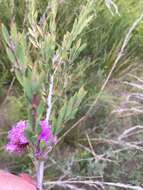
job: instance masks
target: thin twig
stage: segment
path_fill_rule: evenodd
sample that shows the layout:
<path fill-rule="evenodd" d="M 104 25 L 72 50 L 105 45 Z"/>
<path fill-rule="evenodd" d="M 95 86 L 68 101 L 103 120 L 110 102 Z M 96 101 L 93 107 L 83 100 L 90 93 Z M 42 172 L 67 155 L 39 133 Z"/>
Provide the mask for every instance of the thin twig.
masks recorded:
<path fill-rule="evenodd" d="M 115 162 L 113 160 L 106 158 L 104 158 L 105 154 L 101 154 L 103 155 L 95 155 L 97 156 L 93 158 L 95 159 L 96 157 L 96 160 L 94 161 L 98 161 L 102 160 L 102 161 Z M 79 146 L 88 152 L 92 154 L 92 153 L 90 149 L 82 145 L 83 144 L 78 144 Z"/>
<path fill-rule="evenodd" d="M 74 186 L 76 185 L 66 184 L 59 184 L 61 185 L 57 184 L 55 184 L 65 189 L 67 189 L 67 188 L 71 190 L 87 190 L 82 188 L 81 188 Z M 53 186 L 48 189 L 50 190 L 52 187 L 53 189 L 54 184 Z"/>
<path fill-rule="evenodd" d="M 9 96 L 10 92 L 12 88 L 16 78 L 14 76 L 11 82 L 8 90 L 5 98 L 2 104 L 5 104 Z"/>
<path fill-rule="evenodd" d="M 43 190 L 43 178 L 44 174 L 43 176 L 44 172 L 44 161 L 38 161 L 37 168 L 37 186 L 38 190 Z"/>
<path fill-rule="evenodd" d="M 54 79 L 53 75 L 51 75 L 49 89 L 49 94 L 47 100 L 47 105 L 48 107 L 46 115 L 46 119 L 48 122 L 50 117 L 52 106 L 52 99 L 53 89 L 53 85 Z"/>
<path fill-rule="evenodd" d="M 119 142 L 120 141 L 125 138 L 128 137 L 129 134 L 134 131 L 137 130 L 143 130 L 143 126 L 139 125 L 132 127 L 124 131 L 118 138 Z M 134 133 L 132 133 L 132 134 L 133 134 Z"/>
<path fill-rule="evenodd" d="M 95 162 L 97 160 L 97 156 L 95 152 L 89 137 L 87 133 L 86 136 L 91 150 L 92 154 L 94 156 Z"/>
<path fill-rule="evenodd" d="M 131 85 L 129 86 L 135 87 L 139 89 L 143 90 L 143 85 L 130 82 L 125 81 L 124 84 Z"/>
<path fill-rule="evenodd" d="M 47 108 L 48 106 L 47 110 L 46 115 L 46 120 L 49 121 L 52 108 L 52 99 L 54 84 L 54 77 L 56 73 L 58 70 L 58 69 L 62 62 L 61 58 L 57 55 L 56 54 L 53 58 L 53 66 L 54 66 L 56 62 L 56 66 L 53 73 L 50 77 L 49 93 L 48 95 L 47 102 Z"/>
<path fill-rule="evenodd" d="M 109 182 L 95 181 L 91 180 L 77 181 L 70 181 L 66 180 L 68 181 L 53 181 L 45 182 L 44 185 L 46 186 L 51 185 L 55 184 L 53 185 L 58 185 L 63 184 L 61 185 L 66 184 L 80 184 L 93 185 L 91 184 L 96 185 L 107 186 L 118 187 L 126 189 L 137 190 L 143 190 L 143 188 L 141 186 L 137 186 L 129 184 L 119 183 L 119 182 L 117 183 L 113 182 Z"/>
<path fill-rule="evenodd" d="M 113 9 L 115 9 L 115 13 L 119 15 L 120 17 L 120 15 L 117 5 L 111 0 L 105 0 L 105 3 L 107 7 L 110 11 L 113 16 L 114 14 L 112 10 Z"/>

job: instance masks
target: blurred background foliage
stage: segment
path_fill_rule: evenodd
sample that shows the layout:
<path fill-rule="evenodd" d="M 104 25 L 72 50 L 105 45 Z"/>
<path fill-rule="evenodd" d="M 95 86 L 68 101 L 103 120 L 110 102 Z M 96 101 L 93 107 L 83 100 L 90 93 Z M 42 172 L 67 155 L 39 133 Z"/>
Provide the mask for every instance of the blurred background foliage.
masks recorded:
<path fill-rule="evenodd" d="M 118 64 L 105 90 L 89 118 L 82 127 L 82 130 L 76 129 L 61 143 L 62 150 L 57 148 L 49 161 L 47 165 L 47 178 L 56 179 L 66 171 L 68 177 L 79 176 L 93 177 L 110 181 L 117 181 L 135 184 L 142 184 L 143 180 L 142 174 L 143 168 L 143 157 L 139 150 L 134 151 L 126 150 L 123 152 L 113 155 L 114 162 L 99 161 L 95 162 L 91 154 L 86 151 L 80 144 L 88 145 L 87 139 L 85 139 L 85 131 L 92 138 L 116 139 L 118 135 L 128 128 L 138 124 L 142 124 L 143 120 L 141 115 L 136 115 L 125 117 L 119 117 L 111 113 L 131 89 L 124 85 L 123 81 L 128 78 L 128 74 L 133 72 L 142 65 L 143 55 L 143 21 L 134 31 L 132 38 L 127 47 L 124 55 Z M 112 15 L 110 11 L 106 6 L 103 0 L 96 2 L 95 11 L 95 17 L 86 30 L 82 33 L 81 38 L 87 45 L 86 47 L 75 62 L 73 72 L 68 76 L 70 81 L 65 92 L 73 94 L 79 87 L 84 85 L 87 92 L 87 96 L 80 108 L 80 110 L 74 119 L 74 122 L 83 115 L 96 97 L 103 83 L 111 69 L 120 49 L 122 43 L 128 30 L 136 19 L 141 15 L 143 8 L 143 0 L 116 0 L 120 15 L 116 14 Z M 11 170 L 13 172 L 27 171 L 32 173 L 29 169 L 30 164 L 28 158 L 16 158 L 15 165 L 12 159 L 6 155 L 3 150 L 3 144 L 5 141 L 5 133 L 12 124 L 18 120 L 26 118 L 26 105 L 22 90 L 16 80 L 12 83 L 13 79 L 13 74 L 10 69 L 11 64 L 6 55 L 0 34 L 0 104 L 0 133 L 4 134 L 1 139 L 2 148 L 0 154 L 2 155 L 0 159 L 0 167 Z M 27 18 L 31 13 L 29 7 L 35 6 L 39 19 L 47 8 L 49 0 L 0 0 L 0 23 L 4 23 L 9 29 L 13 20 L 15 21 L 19 31 L 27 30 L 28 22 Z M 58 15 L 56 19 L 57 23 L 57 41 L 60 42 L 66 31 L 70 31 L 72 27 L 74 19 L 78 14 L 85 1 L 81 0 L 59 0 Z M 116 147 L 110 146 L 105 143 L 93 141 L 95 147 L 95 151 L 100 154 L 111 154 Z M 142 133 L 137 139 L 142 139 L 143 135 Z M 24 160 L 24 167 L 20 167 Z"/>

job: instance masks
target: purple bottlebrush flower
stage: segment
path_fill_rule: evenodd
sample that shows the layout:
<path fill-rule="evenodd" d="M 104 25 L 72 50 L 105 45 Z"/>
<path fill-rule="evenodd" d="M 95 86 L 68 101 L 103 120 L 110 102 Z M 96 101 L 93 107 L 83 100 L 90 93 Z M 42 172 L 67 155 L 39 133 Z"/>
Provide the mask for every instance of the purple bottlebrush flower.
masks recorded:
<path fill-rule="evenodd" d="M 45 119 L 43 120 L 42 120 L 40 124 L 41 128 L 41 133 L 39 135 L 38 139 L 41 143 L 41 141 L 46 141 L 44 142 L 48 145 L 51 145 L 51 143 L 56 144 L 57 139 L 55 135 L 54 137 L 52 130 L 52 127 L 46 119 Z"/>
<path fill-rule="evenodd" d="M 47 150 L 51 150 L 54 144 L 56 144 L 57 140 L 57 137 L 53 134 L 52 129 L 52 127 L 46 119 L 42 120 L 40 123 L 41 131 L 38 137 L 38 143 L 36 149 L 35 155 L 37 158 L 44 157 L 42 156 L 46 155 Z M 46 142 L 44 143 L 48 146 L 46 148 L 46 146 L 42 148 L 40 145 L 41 145 L 41 142 Z"/>
<path fill-rule="evenodd" d="M 11 153 L 20 154 L 24 153 L 26 149 L 29 144 L 29 142 L 26 136 L 25 135 L 25 130 L 28 126 L 26 122 L 27 121 L 19 121 L 19 122 L 15 124 L 9 132 L 8 135 L 8 139 L 9 141 L 7 145 L 6 146 L 6 150 L 10 152 Z"/>

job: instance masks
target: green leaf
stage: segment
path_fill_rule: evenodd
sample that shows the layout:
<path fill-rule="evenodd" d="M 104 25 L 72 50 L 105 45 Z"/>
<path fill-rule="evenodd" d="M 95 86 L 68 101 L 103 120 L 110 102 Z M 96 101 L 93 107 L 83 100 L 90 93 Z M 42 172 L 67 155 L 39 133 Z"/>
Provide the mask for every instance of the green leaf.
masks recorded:
<path fill-rule="evenodd" d="M 18 35 L 16 25 L 15 23 L 12 23 L 11 30 L 11 35 L 12 39 L 14 42 L 18 41 Z"/>
<path fill-rule="evenodd" d="M 17 62 L 16 61 L 15 57 L 11 50 L 10 49 L 6 47 L 6 50 L 9 60 L 13 63 Z"/>
<path fill-rule="evenodd" d="M 23 75 L 20 75 L 22 74 L 18 71 L 20 70 L 15 70 L 15 74 L 17 79 L 22 86 L 24 86 L 23 81 Z"/>
<path fill-rule="evenodd" d="M 2 25 L 2 34 L 4 39 L 7 44 L 9 44 L 9 34 L 7 29 L 3 23 Z"/>
<path fill-rule="evenodd" d="M 34 133 L 31 128 L 29 128 L 25 130 L 26 137 L 30 140 L 31 140 L 34 135 Z"/>
<path fill-rule="evenodd" d="M 45 41 L 42 41 L 41 46 L 41 54 L 43 58 L 47 60 L 47 64 L 49 60 L 52 59 L 53 56 L 55 52 L 55 42 L 51 34 L 48 33 L 46 36 L 47 37 L 43 40 Z"/>
<path fill-rule="evenodd" d="M 38 134 L 41 132 L 41 128 L 39 124 L 38 124 L 36 128 L 37 135 Z"/>
<path fill-rule="evenodd" d="M 59 112 L 59 115 L 57 119 L 54 127 L 55 127 L 56 131 L 57 131 L 58 128 L 61 127 L 61 126 L 64 121 L 66 111 L 67 107 L 67 102 L 65 102 L 65 103 Z"/>
<path fill-rule="evenodd" d="M 77 92 L 68 100 L 66 100 L 64 104 L 61 108 L 59 112 L 58 118 L 53 122 L 54 124 L 54 128 L 55 126 L 54 132 L 66 122 L 68 122 L 70 120 L 74 119 L 75 116 L 79 109 L 79 107 L 81 103 L 82 102 L 84 97 L 86 96 L 86 92 L 83 87 L 81 87 L 78 92 Z"/>
<path fill-rule="evenodd" d="M 37 144 L 37 136 L 32 136 L 30 140 L 32 144 Z"/>
<path fill-rule="evenodd" d="M 40 146 L 43 150 L 46 146 L 47 147 L 46 143 L 43 139 L 40 143 Z"/>
<path fill-rule="evenodd" d="M 40 120 L 45 110 L 45 103 L 42 99 L 37 109 L 38 119 L 39 120 Z"/>
<path fill-rule="evenodd" d="M 31 101 L 32 101 L 33 92 L 32 91 L 31 83 L 28 78 L 24 77 L 23 79 L 23 83 L 24 91 L 26 95 L 26 96 L 30 102 Z"/>
<path fill-rule="evenodd" d="M 16 56 L 17 56 L 19 61 L 21 64 L 26 66 L 25 52 L 23 46 L 19 43 L 16 48 Z"/>

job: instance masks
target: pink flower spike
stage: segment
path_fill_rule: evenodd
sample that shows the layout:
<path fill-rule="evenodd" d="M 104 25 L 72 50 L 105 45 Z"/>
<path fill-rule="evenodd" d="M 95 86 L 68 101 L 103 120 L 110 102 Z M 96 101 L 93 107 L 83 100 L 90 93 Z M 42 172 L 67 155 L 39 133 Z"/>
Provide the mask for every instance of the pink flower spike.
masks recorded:
<path fill-rule="evenodd" d="M 42 131 L 41 132 L 39 135 L 39 141 L 43 141 L 42 140 L 46 142 L 47 145 L 49 145 L 49 143 L 54 143 L 55 145 L 56 141 L 56 136 L 54 136 L 52 131 L 52 127 L 46 119 L 42 120 L 40 124 L 41 126 Z"/>
<path fill-rule="evenodd" d="M 27 137 L 25 135 L 25 129 L 28 127 L 26 121 L 19 121 L 16 125 L 15 124 L 9 132 L 8 135 L 8 139 L 9 141 L 7 145 L 6 146 L 6 150 L 10 152 L 11 153 L 20 154 L 24 153 L 26 149 L 29 144 Z"/>

